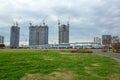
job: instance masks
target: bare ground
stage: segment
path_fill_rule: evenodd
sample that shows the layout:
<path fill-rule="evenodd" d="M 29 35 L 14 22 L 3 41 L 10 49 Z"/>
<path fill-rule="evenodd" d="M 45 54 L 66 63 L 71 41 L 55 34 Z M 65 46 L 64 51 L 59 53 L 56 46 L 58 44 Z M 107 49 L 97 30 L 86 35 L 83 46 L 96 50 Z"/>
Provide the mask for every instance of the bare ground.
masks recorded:
<path fill-rule="evenodd" d="M 97 74 L 91 71 L 92 68 L 99 67 L 100 66 L 97 62 L 96 64 L 92 64 L 93 67 L 87 67 L 88 66 L 84 67 L 86 73 L 87 73 L 92 76 L 94 76 L 100 78 L 102 79 L 100 80 L 104 79 L 115 80 L 120 80 L 120 74 L 114 73 L 110 74 L 110 75 L 105 77 L 97 75 Z"/>
<path fill-rule="evenodd" d="M 71 72 L 53 72 L 47 75 L 39 74 L 38 73 L 34 74 L 25 74 L 25 76 L 24 76 L 19 80 L 73 80 L 73 79 L 75 76 L 75 74 Z"/>

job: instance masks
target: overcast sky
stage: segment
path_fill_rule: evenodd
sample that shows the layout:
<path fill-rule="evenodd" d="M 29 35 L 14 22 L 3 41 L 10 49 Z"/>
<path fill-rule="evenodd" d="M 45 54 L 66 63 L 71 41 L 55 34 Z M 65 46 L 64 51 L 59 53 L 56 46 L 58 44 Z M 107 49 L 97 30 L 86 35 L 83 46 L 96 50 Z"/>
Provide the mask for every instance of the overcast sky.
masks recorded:
<path fill-rule="evenodd" d="M 49 26 L 49 43 L 53 42 L 56 43 L 58 42 L 58 29 L 57 22 L 59 18 L 61 20 L 61 24 L 66 24 L 70 16 L 70 42 L 77 42 L 88 41 L 92 41 L 94 36 L 102 37 L 101 36 L 101 35 L 106 34 L 116 35 L 120 35 L 120 0 L 0 0 L 0 35 L 2 35 L 5 37 L 5 41 L 6 43 L 8 42 L 9 44 L 10 36 L 10 29 L 13 24 L 14 21 L 18 21 L 19 22 L 20 32 L 20 42 L 24 42 L 26 38 L 28 42 L 29 36 L 29 21 L 32 21 L 33 25 L 41 25 L 39 24 L 43 22 L 41 21 L 46 17 L 45 23 Z"/>

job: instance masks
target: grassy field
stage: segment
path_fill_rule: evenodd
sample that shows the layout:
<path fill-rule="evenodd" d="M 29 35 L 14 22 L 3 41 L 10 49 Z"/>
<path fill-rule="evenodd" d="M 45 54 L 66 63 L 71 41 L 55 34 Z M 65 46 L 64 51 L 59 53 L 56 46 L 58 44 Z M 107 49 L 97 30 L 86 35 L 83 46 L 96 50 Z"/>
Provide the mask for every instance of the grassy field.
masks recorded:
<path fill-rule="evenodd" d="M 29 50 L 25 49 L 20 50 L 6 49 L 1 49 L 0 52 L 0 80 L 120 80 L 120 62 L 108 57 L 101 56 L 96 54 L 88 53 L 89 54 L 83 53 L 71 53 L 66 51 L 54 50 Z"/>

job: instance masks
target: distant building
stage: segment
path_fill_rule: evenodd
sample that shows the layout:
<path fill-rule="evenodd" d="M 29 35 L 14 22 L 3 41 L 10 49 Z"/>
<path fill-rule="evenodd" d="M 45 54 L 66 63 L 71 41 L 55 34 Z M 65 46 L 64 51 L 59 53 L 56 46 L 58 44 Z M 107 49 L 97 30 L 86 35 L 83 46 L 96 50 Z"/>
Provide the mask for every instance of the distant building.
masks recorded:
<path fill-rule="evenodd" d="M 44 22 L 43 25 L 38 26 L 34 26 L 31 24 L 30 23 L 29 32 L 29 46 L 43 45 L 48 44 L 48 27 L 47 24 L 46 26 Z"/>
<path fill-rule="evenodd" d="M 69 23 L 68 21 L 67 25 L 63 24 L 61 26 L 60 21 L 58 21 L 58 25 L 59 33 L 58 32 L 59 40 L 59 44 L 68 44 L 69 42 Z"/>
<path fill-rule="evenodd" d="M 4 36 L 1 36 L 0 34 L 0 44 L 4 44 Z"/>
<path fill-rule="evenodd" d="M 94 37 L 94 43 L 101 45 L 101 38 L 97 37 Z"/>
<path fill-rule="evenodd" d="M 111 37 L 113 36 L 109 35 L 102 35 L 102 45 L 106 45 L 106 44 L 110 45 L 111 43 Z"/>
<path fill-rule="evenodd" d="M 20 31 L 20 27 L 18 27 L 18 23 L 17 22 L 15 26 L 14 24 L 11 28 L 10 41 L 10 47 L 15 48 L 19 47 L 19 43 Z"/>

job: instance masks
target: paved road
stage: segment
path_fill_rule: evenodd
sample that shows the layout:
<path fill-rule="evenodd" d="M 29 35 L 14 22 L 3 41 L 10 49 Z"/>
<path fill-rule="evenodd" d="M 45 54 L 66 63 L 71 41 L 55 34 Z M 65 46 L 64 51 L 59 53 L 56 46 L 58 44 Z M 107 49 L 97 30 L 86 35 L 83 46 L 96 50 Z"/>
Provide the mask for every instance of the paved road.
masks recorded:
<path fill-rule="evenodd" d="M 98 50 L 94 50 L 92 51 L 96 54 L 99 54 L 110 57 L 120 60 L 120 54 L 114 54 L 102 52 Z"/>

